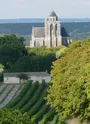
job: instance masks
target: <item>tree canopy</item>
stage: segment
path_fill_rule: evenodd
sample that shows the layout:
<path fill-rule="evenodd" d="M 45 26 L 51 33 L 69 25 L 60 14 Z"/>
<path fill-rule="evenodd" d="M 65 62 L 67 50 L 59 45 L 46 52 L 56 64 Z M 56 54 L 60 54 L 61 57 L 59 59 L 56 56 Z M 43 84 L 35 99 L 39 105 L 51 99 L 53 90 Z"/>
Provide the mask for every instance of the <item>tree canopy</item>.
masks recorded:
<path fill-rule="evenodd" d="M 47 98 L 46 99 L 48 100 L 48 104 L 49 104 L 54 107 L 57 112 L 58 112 L 60 119 L 66 119 L 75 117 L 79 117 L 82 121 L 85 120 L 89 121 L 90 119 L 90 39 L 88 39 L 81 42 L 80 41 L 72 43 L 67 51 L 67 52 L 64 57 L 61 58 L 54 62 L 53 63 L 51 74 L 52 78 L 52 84 L 49 89 L 48 92 Z"/>
<path fill-rule="evenodd" d="M 2 37 L 0 37 L 0 63 L 4 65 L 5 69 L 6 69 L 10 68 L 11 64 L 15 63 L 19 58 L 25 55 L 27 55 L 27 50 L 26 50 L 24 45 L 23 44 L 23 43 L 25 39 L 22 37 L 15 37 L 17 36 L 13 34 L 11 35 L 5 35 Z"/>
<path fill-rule="evenodd" d="M 20 58 L 18 60 L 15 64 L 12 65 L 10 71 L 23 72 L 27 72 L 31 71 L 33 72 L 44 71 L 48 70 L 48 72 L 51 70 L 52 62 L 56 60 L 56 51 L 59 49 L 55 48 L 51 48 L 51 49 L 44 47 L 36 47 L 32 48 L 27 48 L 28 54 L 27 56 L 23 56 Z"/>

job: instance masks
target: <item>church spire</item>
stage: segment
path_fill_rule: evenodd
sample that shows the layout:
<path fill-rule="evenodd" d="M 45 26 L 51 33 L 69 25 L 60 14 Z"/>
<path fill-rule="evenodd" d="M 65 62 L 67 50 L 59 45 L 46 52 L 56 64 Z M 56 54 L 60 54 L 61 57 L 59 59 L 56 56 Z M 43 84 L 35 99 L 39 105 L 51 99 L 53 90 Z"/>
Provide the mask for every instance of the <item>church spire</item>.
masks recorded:
<path fill-rule="evenodd" d="M 54 11 L 53 10 L 49 16 L 50 17 L 56 17 L 57 21 L 58 19 L 58 17 Z"/>
<path fill-rule="evenodd" d="M 49 16 L 53 17 L 57 17 L 56 13 L 55 13 L 53 10 Z"/>

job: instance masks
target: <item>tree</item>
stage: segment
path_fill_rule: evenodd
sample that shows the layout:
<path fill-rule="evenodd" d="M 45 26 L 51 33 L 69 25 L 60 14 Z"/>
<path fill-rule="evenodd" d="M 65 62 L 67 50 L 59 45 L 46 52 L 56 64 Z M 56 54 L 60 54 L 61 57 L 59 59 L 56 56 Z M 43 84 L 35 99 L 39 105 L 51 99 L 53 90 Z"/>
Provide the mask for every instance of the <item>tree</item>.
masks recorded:
<path fill-rule="evenodd" d="M 53 63 L 52 71 L 51 72 L 52 80 L 52 84 L 49 89 L 48 92 L 47 98 L 46 99 L 48 100 L 48 104 L 49 104 L 53 107 L 54 107 L 60 118 L 61 120 L 75 117 L 79 117 L 81 120 L 82 121 L 89 121 L 90 119 L 90 41 L 89 39 L 84 41 L 78 45 L 77 46 L 78 42 L 74 44 L 72 44 L 73 47 L 70 46 L 67 53 L 63 58 L 59 59 Z M 74 47 L 75 44 L 76 47 Z"/>
<path fill-rule="evenodd" d="M 22 79 L 23 81 L 23 83 L 27 81 L 28 80 L 28 76 L 26 74 L 22 73 L 16 76 L 19 77 L 20 81 L 20 84 Z"/>
<path fill-rule="evenodd" d="M 5 35 L 2 37 L 0 37 L 0 63 L 4 65 L 5 69 L 9 69 L 11 65 L 12 64 L 13 64 L 21 57 L 27 55 L 27 50 L 26 50 L 24 45 L 23 44 L 23 43 L 25 39 L 22 37 L 16 37 L 16 35 Z"/>
<path fill-rule="evenodd" d="M 0 45 L 4 45 L 9 44 L 10 45 L 15 44 L 18 45 L 16 44 L 20 45 L 21 44 L 22 46 L 25 40 L 23 37 L 18 37 L 14 34 L 9 34 L 11 35 L 5 35 L 1 37 L 0 38 Z"/>
<path fill-rule="evenodd" d="M 55 52 L 59 50 L 59 48 L 48 48 L 45 46 L 40 46 L 42 47 L 37 47 L 29 48 L 27 49 L 29 54 L 33 54 L 39 56 L 44 56 L 50 54 L 56 55 L 55 54 L 57 53 Z"/>
<path fill-rule="evenodd" d="M 50 71 L 52 63 L 52 61 L 55 61 L 56 60 L 55 55 L 51 54 L 49 54 L 42 56 L 32 55 L 24 56 L 19 59 L 16 63 L 12 65 L 10 71 L 13 72 L 13 71 L 16 72 L 36 72 L 41 71 L 39 72 L 43 71 L 47 71 L 46 70 Z"/>
<path fill-rule="evenodd" d="M 56 57 L 59 58 L 64 56 L 65 55 L 68 48 L 66 47 L 61 47 L 63 48 L 59 48 L 61 49 L 56 52 Z"/>

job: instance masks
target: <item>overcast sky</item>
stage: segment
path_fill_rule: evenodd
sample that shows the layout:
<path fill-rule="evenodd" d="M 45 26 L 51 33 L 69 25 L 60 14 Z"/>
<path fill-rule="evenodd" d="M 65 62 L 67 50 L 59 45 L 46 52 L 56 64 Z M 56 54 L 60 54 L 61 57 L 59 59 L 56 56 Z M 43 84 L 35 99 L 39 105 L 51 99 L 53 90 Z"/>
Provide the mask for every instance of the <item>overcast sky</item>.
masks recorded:
<path fill-rule="evenodd" d="M 77 18 L 75 17 L 80 18 L 90 18 L 90 0 L 0 0 L 0 19 L 11 18 L 31 18 L 35 17 L 35 18 L 39 17 L 37 18 L 47 17 L 51 12 L 52 11 L 54 10 L 59 17 L 60 18 Z"/>

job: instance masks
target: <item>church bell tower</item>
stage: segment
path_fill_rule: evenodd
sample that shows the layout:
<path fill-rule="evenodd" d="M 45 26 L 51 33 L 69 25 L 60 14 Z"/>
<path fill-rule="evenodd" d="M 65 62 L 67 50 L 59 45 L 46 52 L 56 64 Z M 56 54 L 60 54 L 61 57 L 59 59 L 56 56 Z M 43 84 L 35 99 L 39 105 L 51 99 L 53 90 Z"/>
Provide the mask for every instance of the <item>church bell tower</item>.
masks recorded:
<path fill-rule="evenodd" d="M 58 22 L 58 17 L 54 11 L 45 19 L 45 39 L 46 43 L 45 43 L 47 47 L 50 47 L 48 48 L 53 47 L 58 47 L 62 45 L 62 41 L 61 30 L 61 26 L 59 20 Z"/>

